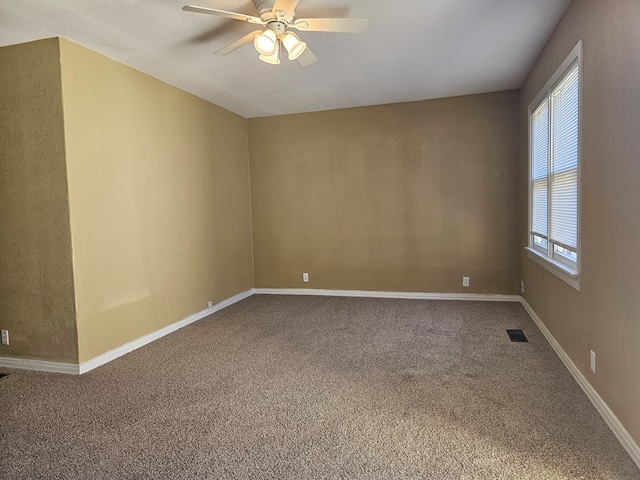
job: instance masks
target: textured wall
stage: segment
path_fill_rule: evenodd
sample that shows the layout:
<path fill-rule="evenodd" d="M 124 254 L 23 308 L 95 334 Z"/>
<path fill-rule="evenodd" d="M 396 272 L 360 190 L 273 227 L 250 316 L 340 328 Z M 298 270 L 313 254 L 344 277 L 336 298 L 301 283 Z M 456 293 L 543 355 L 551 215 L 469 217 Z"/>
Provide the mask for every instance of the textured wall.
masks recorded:
<path fill-rule="evenodd" d="M 297 287 L 401 291 L 517 294 L 519 276 L 516 246 L 518 242 L 517 199 L 517 91 L 427 101 L 249 120 L 249 132 L 256 287 Z M 462 275 L 471 277 L 471 288 L 462 288 Z M 309 272 L 311 282 L 302 284 L 301 272 Z"/>
<path fill-rule="evenodd" d="M 209 300 L 216 303 L 252 287 L 251 220 L 246 125 L 245 119 L 63 39 L 61 49 L 65 127 L 69 181 L 70 211 L 77 302 L 80 361 L 84 361 L 205 309 Z"/>
<path fill-rule="evenodd" d="M 50 39 L 0 49 L 0 328 L 10 330 L 10 346 L 0 346 L 0 355 L 4 356 L 76 363 L 78 359 L 68 206 L 58 39 Z"/>
<path fill-rule="evenodd" d="M 525 297 L 577 366 L 606 402 L 636 441 L 640 445 L 640 297 L 638 293 L 640 286 L 640 223 L 638 211 L 640 203 L 640 96 L 638 88 L 640 77 L 640 2 L 633 0 L 606 2 L 595 0 L 580 0 L 571 4 L 522 88 L 520 100 L 521 231 L 520 248 L 526 291 Z M 529 104 L 581 38 L 583 42 L 584 66 L 583 89 L 581 234 L 582 240 L 582 289 L 578 292 L 530 260 L 523 250 L 527 240 L 527 110 Z M 597 373 L 593 374 L 589 367 L 590 349 L 597 354 Z"/>

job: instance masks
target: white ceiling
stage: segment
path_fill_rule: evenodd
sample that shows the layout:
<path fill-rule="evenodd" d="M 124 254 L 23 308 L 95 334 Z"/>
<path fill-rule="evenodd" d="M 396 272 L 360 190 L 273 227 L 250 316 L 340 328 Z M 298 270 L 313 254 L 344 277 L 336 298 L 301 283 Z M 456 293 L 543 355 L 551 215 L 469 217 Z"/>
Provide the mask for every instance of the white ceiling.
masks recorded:
<path fill-rule="evenodd" d="M 245 22 L 182 11 L 181 7 L 187 3 L 256 15 L 252 0 L 0 0 L 0 46 L 56 36 L 64 37 L 246 117 L 254 117 L 421 100 L 519 88 L 571 0 L 303 0 L 297 8 L 297 17 L 325 16 L 366 17 L 370 22 L 369 32 L 362 34 L 303 32 L 298 33 L 320 60 L 307 68 L 285 59 L 280 66 L 262 63 L 250 44 L 225 57 L 213 56 L 211 52 L 254 30 L 256 26 Z"/>

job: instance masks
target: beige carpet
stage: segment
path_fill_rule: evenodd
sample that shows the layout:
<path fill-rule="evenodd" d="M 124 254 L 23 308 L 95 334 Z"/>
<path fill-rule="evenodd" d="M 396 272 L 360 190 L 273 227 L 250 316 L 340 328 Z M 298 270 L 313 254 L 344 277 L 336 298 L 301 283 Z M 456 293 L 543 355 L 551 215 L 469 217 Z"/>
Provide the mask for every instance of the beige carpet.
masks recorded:
<path fill-rule="evenodd" d="M 640 479 L 640 473 L 519 304 L 501 303 L 311 297 L 255 296 L 80 377 L 13 370 L 0 381 L 0 478 L 5 479 L 283 478 L 572 479 Z M 510 343 L 505 329 L 523 328 L 531 343 Z"/>

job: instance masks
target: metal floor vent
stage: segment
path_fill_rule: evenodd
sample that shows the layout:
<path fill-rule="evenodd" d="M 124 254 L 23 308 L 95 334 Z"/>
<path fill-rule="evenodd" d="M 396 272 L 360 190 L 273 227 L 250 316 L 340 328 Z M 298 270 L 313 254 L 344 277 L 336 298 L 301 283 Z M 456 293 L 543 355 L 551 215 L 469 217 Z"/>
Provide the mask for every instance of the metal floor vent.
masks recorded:
<path fill-rule="evenodd" d="M 507 329 L 507 333 L 509 337 L 512 342 L 528 342 L 528 340 L 522 330 L 518 329 L 512 329 L 514 330 Z"/>

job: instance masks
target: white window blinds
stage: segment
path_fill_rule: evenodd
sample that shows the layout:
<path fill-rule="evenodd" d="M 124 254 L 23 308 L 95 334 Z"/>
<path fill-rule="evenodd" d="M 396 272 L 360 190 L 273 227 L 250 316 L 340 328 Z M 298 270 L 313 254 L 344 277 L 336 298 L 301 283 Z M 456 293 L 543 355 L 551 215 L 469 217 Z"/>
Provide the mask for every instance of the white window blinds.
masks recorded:
<path fill-rule="evenodd" d="M 531 149 L 532 175 L 532 233 L 546 239 L 547 238 L 548 222 L 547 214 L 548 210 L 548 187 L 549 165 L 549 139 L 548 135 L 549 119 L 549 103 L 547 97 L 532 115 Z"/>
<path fill-rule="evenodd" d="M 578 194 L 578 67 L 577 62 L 569 71 L 561 83 L 551 92 L 552 126 L 551 165 L 552 172 L 551 189 L 551 240 L 563 247 L 577 248 Z"/>

